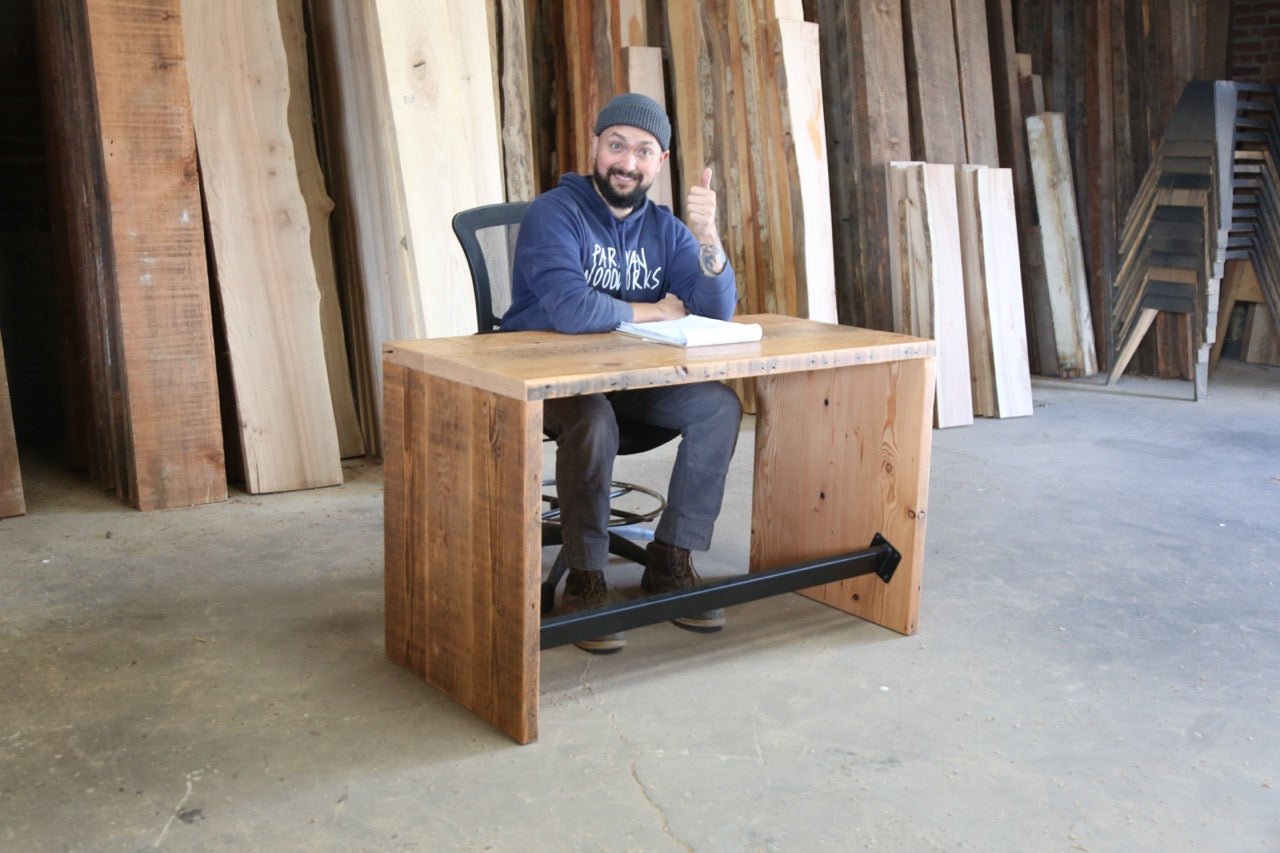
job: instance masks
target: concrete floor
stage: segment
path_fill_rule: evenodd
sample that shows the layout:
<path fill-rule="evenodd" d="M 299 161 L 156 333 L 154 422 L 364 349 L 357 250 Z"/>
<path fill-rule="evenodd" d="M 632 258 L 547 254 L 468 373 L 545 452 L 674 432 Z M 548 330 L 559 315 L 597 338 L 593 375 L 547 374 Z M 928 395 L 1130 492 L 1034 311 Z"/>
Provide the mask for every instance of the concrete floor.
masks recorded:
<path fill-rule="evenodd" d="M 247 497 L 192 510 L 139 514 L 39 459 L 24 458 L 29 516 L 0 523 L 0 850 L 279 849 L 358 850 L 1280 850 L 1280 369 L 1223 362 L 1203 403 L 1158 398 L 1191 386 L 1126 379 L 1127 395 L 1038 383 L 1034 417 L 935 432 L 921 632 L 905 638 L 792 595 L 731 608 L 725 632 L 705 638 L 663 624 L 631 632 L 624 654 L 596 659 L 568 646 L 543 655 L 541 740 L 522 748 L 382 657 L 381 480 L 377 465 L 348 465 L 345 487 L 302 493 Z M 699 564 L 711 576 L 745 565 L 751 453 L 748 421 L 715 547 Z M 621 466 L 631 478 L 663 486 L 665 457 L 659 454 Z"/>

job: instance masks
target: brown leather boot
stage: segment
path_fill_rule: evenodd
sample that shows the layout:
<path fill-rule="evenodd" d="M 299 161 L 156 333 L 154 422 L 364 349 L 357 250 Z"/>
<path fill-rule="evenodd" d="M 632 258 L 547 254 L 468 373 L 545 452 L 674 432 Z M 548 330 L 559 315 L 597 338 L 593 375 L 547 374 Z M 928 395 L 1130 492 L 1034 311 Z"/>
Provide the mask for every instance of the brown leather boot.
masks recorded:
<path fill-rule="evenodd" d="M 607 585 L 602 571 L 585 571 L 569 568 L 558 613 L 571 613 L 604 607 L 608 602 Z M 620 651 L 625 645 L 625 633 L 618 632 L 577 641 L 574 644 L 581 649 L 596 654 L 606 654 Z"/>
<path fill-rule="evenodd" d="M 641 580 L 641 587 L 646 593 L 655 594 L 678 590 L 692 589 L 700 584 L 700 579 L 694 568 L 689 550 L 655 540 L 646 547 L 646 568 Z M 671 620 L 678 626 L 690 630 L 707 633 L 718 631 L 724 626 L 726 620 L 722 609 L 718 608 Z"/>

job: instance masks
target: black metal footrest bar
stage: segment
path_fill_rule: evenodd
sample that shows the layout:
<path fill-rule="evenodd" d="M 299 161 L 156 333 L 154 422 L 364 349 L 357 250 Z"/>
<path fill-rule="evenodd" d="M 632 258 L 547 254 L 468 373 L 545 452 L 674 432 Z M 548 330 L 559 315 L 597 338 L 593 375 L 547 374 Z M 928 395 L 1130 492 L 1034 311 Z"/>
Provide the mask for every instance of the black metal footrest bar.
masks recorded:
<path fill-rule="evenodd" d="M 873 573 L 886 583 L 890 582 L 902 556 L 879 532 L 866 549 L 767 571 L 717 581 L 689 590 L 670 592 L 611 605 L 599 609 L 543 618 L 541 625 L 540 643 L 543 650 L 580 640 L 670 620 L 684 616 Z"/>

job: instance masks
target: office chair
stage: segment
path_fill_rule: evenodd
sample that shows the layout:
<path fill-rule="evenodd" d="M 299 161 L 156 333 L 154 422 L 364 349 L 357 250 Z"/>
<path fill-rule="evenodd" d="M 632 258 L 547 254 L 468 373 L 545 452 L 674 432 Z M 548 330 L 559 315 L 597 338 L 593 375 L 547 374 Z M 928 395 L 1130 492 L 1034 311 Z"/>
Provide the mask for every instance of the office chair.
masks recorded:
<path fill-rule="evenodd" d="M 466 257 L 474 287 L 478 334 L 498 332 L 502 316 L 511 303 L 512 269 L 516 240 L 528 201 L 486 205 L 462 211 L 453 216 L 452 226 Z M 646 561 L 645 550 L 630 539 L 652 539 L 652 530 L 639 526 L 656 518 L 667 505 L 662 493 L 634 484 L 616 481 L 611 483 L 611 502 L 633 493 L 644 495 L 656 502 L 656 507 L 646 512 L 634 512 L 611 505 L 609 552 L 643 566 Z M 677 437 L 678 431 L 619 418 L 619 455 L 629 455 L 651 450 Z M 544 547 L 562 545 L 559 505 L 554 495 L 544 494 L 543 501 L 547 508 L 542 512 L 542 539 Z M 561 549 L 541 590 L 542 613 L 549 614 L 554 610 L 555 592 L 568 567 Z M 550 430 L 543 430 L 550 440 L 556 437 Z M 543 483 L 544 488 L 555 484 L 551 479 Z"/>

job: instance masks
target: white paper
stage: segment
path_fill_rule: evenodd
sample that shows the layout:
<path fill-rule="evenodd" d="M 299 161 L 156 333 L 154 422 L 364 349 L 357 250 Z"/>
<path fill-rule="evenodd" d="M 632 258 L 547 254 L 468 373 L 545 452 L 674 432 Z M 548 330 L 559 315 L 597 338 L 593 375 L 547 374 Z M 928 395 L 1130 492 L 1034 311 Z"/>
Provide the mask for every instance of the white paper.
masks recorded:
<path fill-rule="evenodd" d="M 681 319 L 643 323 L 622 323 L 616 331 L 657 342 L 675 346 L 690 347 L 760 341 L 763 334 L 762 327 L 756 323 L 740 323 L 724 321 L 697 315 L 687 315 Z"/>

